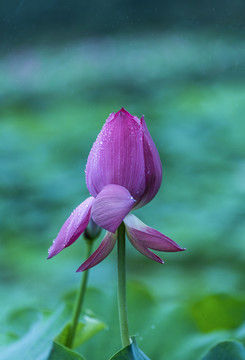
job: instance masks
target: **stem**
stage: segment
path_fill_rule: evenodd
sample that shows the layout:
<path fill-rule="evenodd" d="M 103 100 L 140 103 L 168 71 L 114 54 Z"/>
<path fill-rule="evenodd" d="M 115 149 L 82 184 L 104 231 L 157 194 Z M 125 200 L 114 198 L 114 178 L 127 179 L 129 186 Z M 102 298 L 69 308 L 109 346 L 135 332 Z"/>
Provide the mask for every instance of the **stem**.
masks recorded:
<path fill-rule="evenodd" d="M 80 286 L 77 294 L 77 298 L 73 309 L 73 314 L 69 329 L 68 336 L 67 334 L 66 344 L 65 344 L 68 348 L 72 348 L 75 336 L 77 326 L 82 307 L 85 295 L 87 284 L 88 278 L 88 274 L 89 270 L 86 270 L 83 274 Z M 87 258 L 91 255 L 92 251 L 93 240 L 86 240 L 87 248 Z"/>
<path fill-rule="evenodd" d="M 125 347 L 130 344 L 127 315 L 126 289 L 126 277 L 125 254 L 125 226 L 122 222 L 118 229 L 118 299 L 119 319 L 121 336 L 122 346 Z"/>

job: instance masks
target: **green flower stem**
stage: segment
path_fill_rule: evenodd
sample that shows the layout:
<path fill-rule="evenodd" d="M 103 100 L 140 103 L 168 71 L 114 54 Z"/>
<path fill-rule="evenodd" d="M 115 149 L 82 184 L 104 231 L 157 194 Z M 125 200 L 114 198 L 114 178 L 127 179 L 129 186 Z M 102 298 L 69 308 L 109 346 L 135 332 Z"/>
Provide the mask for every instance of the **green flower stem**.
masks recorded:
<path fill-rule="evenodd" d="M 88 274 L 89 270 L 87 270 L 82 274 L 82 278 L 79 290 L 78 289 L 77 297 L 73 310 L 73 314 L 70 326 L 65 345 L 69 348 L 72 348 L 75 336 L 77 326 L 81 312 L 86 290 L 88 278 Z M 93 240 L 86 240 L 87 250 L 87 254 L 86 259 L 90 256 L 92 252 Z"/>
<path fill-rule="evenodd" d="M 120 327 L 122 346 L 124 347 L 130 344 L 129 332 L 128 327 L 127 313 L 126 290 L 126 277 L 125 254 L 125 227 L 123 222 L 118 229 L 118 297 L 119 319 Z"/>

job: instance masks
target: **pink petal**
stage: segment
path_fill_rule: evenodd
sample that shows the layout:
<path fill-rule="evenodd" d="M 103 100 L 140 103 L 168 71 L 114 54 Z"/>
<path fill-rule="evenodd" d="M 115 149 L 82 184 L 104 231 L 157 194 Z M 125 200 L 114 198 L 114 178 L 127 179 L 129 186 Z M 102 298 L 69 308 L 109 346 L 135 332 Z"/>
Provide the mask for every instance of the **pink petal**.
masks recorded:
<path fill-rule="evenodd" d="M 121 223 L 125 217 L 130 211 L 134 207 L 135 201 L 127 189 L 119 185 L 111 184 L 104 187 L 102 191 L 98 195 L 95 199 L 93 203 L 91 215 L 96 224 L 109 231 L 114 233 Z"/>
<path fill-rule="evenodd" d="M 66 221 L 63 225 L 61 229 L 49 250 L 49 254 L 48 259 L 51 258 L 60 252 L 60 251 L 69 246 L 74 242 L 75 242 L 85 229 L 89 222 L 91 215 L 91 210 L 94 199 L 93 197 L 89 197 L 83 202 L 74 210 Z"/>
<path fill-rule="evenodd" d="M 79 267 L 77 271 L 78 272 L 86 270 L 96 265 L 106 258 L 110 253 L 114 247 L 117 239 L 117 234 L 113 234 L 109 232 L 106 232 L 106 234 L 103 240 L 97 250 Z"/>
<path fill-rule="evenodd" d="M 164 261 L 158 256 L 145 247 L 137 241 L 137 239 L 132 236 L 131 235 L 131 234 L 127 232 L 127 235 L 130 241 L 135 248 L 144 255 L 152 260 L 153 260 L 160 263 L 164 263 Z"/>
<path fill-rule="evenodd" d="M 145 190 L 145 166 L 143 146 L 143 127 L 139 118 L 131 116 L 126 110 L 122 109 L 115 114 L 111 114 L 98 136 L 90 152 L 86 167 L 86 181 L 89 192 L 95 197 L 100 193 L 104 186 L 111 184 L 115 184 L 120 185 L 126 188 L 137 202 L 141 198 Z"/>
<path fill-rule="evenodd" d="M 180 247 L 179 245 L 169 238 L 158 231 L 146 225 L 141 221 L 133 214 L 128 214 L 124 220 L 128 237 L 132 239 L 142 246 L 148 248 L 160 251 L 169 252 L 182 251 L 186 249 Z"/>
<path fill-rule="evenodd" d="M 160 187 L 162 180 L 162 166 L 158 151 L 148 130 L 143 115 L 141 119 L 143 130 L 143 146 L 144 150 L 145 172 L 145 191 L 140 201 L 136 204 L 135 208 L 139 208 L 145 205 L 153 199 L 157 193 Z"/>

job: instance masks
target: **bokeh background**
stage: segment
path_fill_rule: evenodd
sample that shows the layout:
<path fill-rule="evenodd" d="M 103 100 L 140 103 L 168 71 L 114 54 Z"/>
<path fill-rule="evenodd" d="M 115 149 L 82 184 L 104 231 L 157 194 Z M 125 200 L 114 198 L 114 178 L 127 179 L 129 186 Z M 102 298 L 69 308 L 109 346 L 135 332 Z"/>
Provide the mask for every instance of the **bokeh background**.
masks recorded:
<path fill-rule="evenodd" d="M 82 239 L 51 260 L 46 261 L 47 251 L 61 226 L 72 210 L 88 196 L 84 173 L 87 156 L 93 143 L 105 120 L 110 113 L 124 107 L 131 113 L 138 116 L 145 115 L 146 122 L 159 151 L 163 166 L 163 184 L 156 198 L 149 204 L 135 213 L 146 223 L 162 232 L 187 249 L 187 252 L 162 254 L 165 264 L 160 265 L 145 258 L 128 244 L 127 250 L 130 333 L 136 335 L 139 346 L 154 360 L 199 360 L 211 346 L 220 340 L 233 339 L 245 341 L 244 261 L 245 243 L 244 207 L 245 195 L 245 84 L 244 1 L 142 1 L 114 0 L 85 2 L 79 1 L 54 0 L 47 2 L 20 0 L 0 3 L 0 191 L 1 195 L 0 210 L 1 243 L 0 252 L 1 308 L 0 345 L 4 346 L 23 335 L 31 326 L 24 316 L 17 317 L 18 331 L 11 326 L 16 309 L 28 308 L 56 310 L 66 293 L 74 290 L 80 281 L 80 275 L 75 272 L 84 259 L 85 246 Z M 97 335 L 80 349 L 88 359 L 107 360 L 120 346 L 116 304 L 116 250 L 108 258 L 90 272 L 89 289 L 85 306 L 107 324 L 108 328 Z"/>

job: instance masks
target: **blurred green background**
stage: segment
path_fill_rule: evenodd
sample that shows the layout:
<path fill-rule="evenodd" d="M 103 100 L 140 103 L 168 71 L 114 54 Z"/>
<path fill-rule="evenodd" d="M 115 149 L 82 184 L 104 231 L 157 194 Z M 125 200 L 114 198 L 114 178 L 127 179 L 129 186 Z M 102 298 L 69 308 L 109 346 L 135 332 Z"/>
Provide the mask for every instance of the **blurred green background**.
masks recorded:
<path fill-rule="evenodd" d="M 166 264 L 160 265 L 145 258 L 128 244 L 128 289 L 130 332 L 136 335 L 140 346 L 152 359 L 185 360 L 199 359 L 215 341 L 231 338 L 245 341 L 244 259 L 245 141 L 245 83 L 244 2 L 237 0 L 232 2 L 130 1 L 84 2 L 52 1 L 41 3 L 24 1 L 0 2 L 1 57 L 0 62 L 0 215 L 1 243 L 0 254 L 1 306 L 0 346 L 10 341 L 5 335 L 8 316 L 15 308 L 28 307 L 42 309 L 57 309 L 65 293 L 75 289 L 82 275 L 75 272 L 84 259 L 84 244 L 80 240 L 50 261 L 46 260 L 48 249 L 63 223 L 73 209 L 88 196 L 84 173 L 87 156 L 96 137 L 108 115 L 124 106 L 130 113 L 138 116 L 145 115 L 147 125 L 159 151 L 163 166 L 163 184 L 155 199 L 149 204 L 135 213 L 141 220 L 172 238 L 180 245 L 187 248 L 186 252 L 161 254 Z M 105 360 L 120 347 L 116 305 L 116 250 L 107 259 L 91 271 L 86 306 L 107 324 L 108 328 L 89 341 L 81 350 L 90 359 Z"/>

